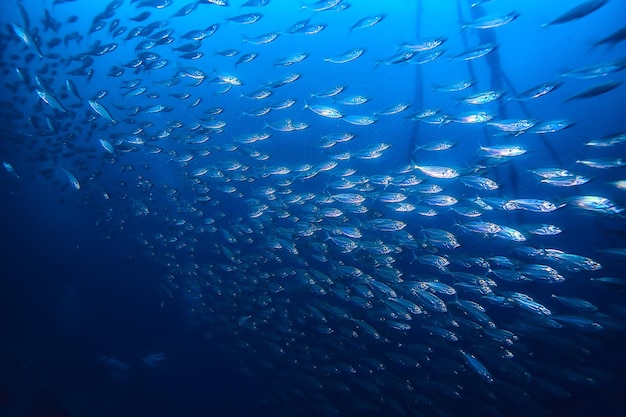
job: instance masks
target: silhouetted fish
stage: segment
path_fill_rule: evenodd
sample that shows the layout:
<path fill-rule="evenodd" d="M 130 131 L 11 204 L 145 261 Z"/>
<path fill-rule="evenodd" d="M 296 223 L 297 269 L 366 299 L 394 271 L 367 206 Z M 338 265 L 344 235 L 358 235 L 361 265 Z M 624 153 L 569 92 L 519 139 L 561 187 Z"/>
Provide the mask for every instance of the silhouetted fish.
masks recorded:
<path fill-rule="evenodd" d="M 569 10 L 560 16 L 550 22 L 543 25 L 543 27 L 553 25 L 566 23 L 580 19 L 588 15 L 597 10 L 603 6 L 608 3 L 609 0 L 589 0 Z"/>
<path fill-rule="evenodd" d="M 589 88 L 567 98 L 565 101 L 577 100 L 582 99 L 592 98 L 610 91 L 620 86 L 622 81 L 612 81 L 609 82 L 593 86 Z"/>

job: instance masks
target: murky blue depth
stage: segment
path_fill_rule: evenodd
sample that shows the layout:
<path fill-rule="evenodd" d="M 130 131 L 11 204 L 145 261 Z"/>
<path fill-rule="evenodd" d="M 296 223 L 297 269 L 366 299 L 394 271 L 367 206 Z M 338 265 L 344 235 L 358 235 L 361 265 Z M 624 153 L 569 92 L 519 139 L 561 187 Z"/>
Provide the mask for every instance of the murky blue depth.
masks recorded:
<path fill-rule="evenodd" d="M 621 0 L 558 1 L 402 0 L 138 0 L 5 0 L 0 20 L 1 88 L 0 194 L 2 198 L 0 412 L 2 416 L 460 416 L 618 416 L 624 410 L 626 249 L 626 124 L 624 116 L 626 53 L 626 3 Z"/>

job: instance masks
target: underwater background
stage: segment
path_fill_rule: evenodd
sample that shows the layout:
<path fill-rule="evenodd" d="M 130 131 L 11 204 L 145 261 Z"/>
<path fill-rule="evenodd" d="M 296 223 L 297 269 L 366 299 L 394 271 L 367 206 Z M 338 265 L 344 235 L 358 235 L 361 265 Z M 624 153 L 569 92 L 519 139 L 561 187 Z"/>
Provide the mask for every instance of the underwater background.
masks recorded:
<path fill-rule="evenodd" d="M 626 402 L 625 317 L 626 207 L 625 142 L 626 1 L 618 0 L 563 1 L 369 0 L 136 0 L 5 0 L 0 18 L 1 92 L 0 192 L 2 197 L 0 269 L 0 415 L 5 416 L 327 416 L 523 416 L 621 416 Z"/>

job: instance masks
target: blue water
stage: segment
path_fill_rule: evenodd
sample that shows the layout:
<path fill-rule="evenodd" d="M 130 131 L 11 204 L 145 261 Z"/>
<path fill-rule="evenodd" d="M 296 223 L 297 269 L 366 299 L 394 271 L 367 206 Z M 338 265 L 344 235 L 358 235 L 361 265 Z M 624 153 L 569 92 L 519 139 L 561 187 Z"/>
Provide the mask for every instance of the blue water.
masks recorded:
<path fill-rule="evenodd" d="M 273 0 L 264 6 L 244 7 L 241 0 L 222 6 L 203 1 L 186 16 L 172 16 L 193 1 L 91 1 L 9 0 L 1 16 L 2 125 L 0 191 L 2 198 L 0 408 L 1 416 L 318 416 L 335 415 L 480 416 L 619 416 L 624 410 L 626 249 L 624 149 L 624 85 L 567 100 L 594 86 L 624 81 L 626 41 L 595 45 L 624 26 L 625 2 L 611 0 L 586 16 L 543 27 L 577 5 L 570 2 L 490 1 L 472 8 L 469 1 L 336 1 Z M 516 136 L 504 134 L 489 123 L 461 123 L 460 114 L 487 111 L 494 121 L 527 119 L 539 122 L 566 118 L 573 126 L 541 135 L 532 128 Z M 583 186 L 549 186 L 530 170 L 560 168 L 589 179 Z M 516 242 L 494 234 L 469 232 L 470 222 L 481 220 L 520 231 L 526 241 Z M 186 59 L 175 49 L 193 42 L 182 35 L 219 23 L 216 32 L 199 41 L 200 59 Z M 396 61 L 403 45 L 439 37 L 444 43 L 405 62 Z M 556 205 L 554 211 L 504 210 L 497 205 L 519 199 L 545 200 Z M 491 29 L 462 28 L 481 16 L 499 16 L 515 11 L 519 18 Z M 524 273 L 538 263 L 560 274 L 559 283 L 536 277 L 505 279 L 502 274 Z M 490 89 L 506 91 L 501 99 L 480 106 L 461 103 L 461 98 Z M 458 203 L 443 207 L 429 204 L 422 187 L 437 185 Z M 605 211 L 577 208 L 575 200 L 584 196 L 607 198 L 615 206 Z M 518 94 L 545 82 L 561 82 L 553 92 L 525 101 L 514 100 Z M 526 153 L 508 158 L 488 158 L 480 147 L 521 146 Z M 491 54 L 469 61 L 453 57 L 482 43 L 498 46 Z M 144 51 L 168 61 L 161 69 L 130 65 Z M 381 199 L 386 192 L 402 193 L 413 209 L 403 213 Z M 461 181 L 470 174 L 496 181 L 496 191 L 468 187 Z M 458 178 L 436 179 L 416 167 L 443 166 L 457 170 Z M 433 228 L 453 234 L 459 247 L 444 247 L 426 234 Z M 291 97 L 297 104 L 256 117 L 248 113 Z M 550 312 L 542 315 L 515 301 L 515 293 L 525 294 Z M 363 56 L 342 64 L 325 61 L 356 48 L 366 48 Z M 612 62 L 609 72 L 583 78 L 574 71 Z M 564 232 L 551 236 L 533 235 L 530 230 L 540 224 L 556 225 Z M 450 121 L 441 127 L 416 115 L 429 108 Z M 351 133 L 355 138 L 323 148 L 324 135 Z M 295 23 L 325 25 L 318 34 L 292 33 Z M 471 79 L 474 86 L 459 92 L 442 92 L 440 86 Z M 228 19 L 248 13 L 262 13 L 260 21 L 245 26 Z M 344 117 L 328 119 L 307 106 L 329 105 Z M 308 125 L 304 130 L 281 132 L 276 127 L 287 119 Z M 366 104 L 348 106 L 334 101 L 353 94 L 368 97 Z M 374 225 L 382 218 L 402 222 L 401 230 L 384 231 Z M 426 151 L 419 147 L 442 140 L 456 143 L 446 151 Z M 40 100 L 35 89 L 48 92 L 63 106 L 64 112 Z M 359 126 L 345 121 L 351 115 L 375 117 L 373 125 Z M 276 62 L 301 51 L 308 55 L 304 60 L 285 67 Z M 360 204 L 339 203 L 341 193 L 354 193 L 366 199 Z M 116 123 L 93 111 L 88 99 L 102 103 Z M 384 16 L 378 24 L 350 29 L 360 18 Z M 133 28 L 163 22 L 151 34 L 129 35 Z M 273 42 L 256 45 L 249 40 L 268 33 L 279 33 Z M 579 162 L 604 158 L 617 166 L 597 168 Z M 244 135 L 269 132 L 269 139 L 245 144 Z M 451 263 L 440 269 L 425 263 L 432 254 Z M 337 85 L 346 89 L 335 97 L 319 97 L 319 93 Z M 585 144 L 611 136 L 619 139 L 611 147 Z M 299 79 L 276 88 L 269 85 L 295 72 Z M 242 97 L 264 88 L 272 94 L 263 100 Z M 379 112 L 404 102 L 409 108 L 386 116 Z M 36 46 L 19 39 L 12 24 L 26 31 Z M 438 311 L 428 300 L 429 294 L 442 300 L 446 311 Z M 398 186 L 409 175 L 423 182 L 416 186 Z M 219 82 L 224 75 L 236 76 L 243 86 Z M 341 235 L 342 226 L 361 231 L 362 237 Z M 566 300 L 591 303 L 596 309 L 568 306 Z M 456 293 L 446 296 L 433 287 L 444 283 Z M 570 260 L 548 256 L 546 250 L 560 250 Z M 236 64 L 244 54 L 259 53 L 253 61 Z M 382 144 L 380 154 L 365 158 L 364 152 Z M 512 268 L 495 263 L 497 255 L 512 261 Z M 158 43 L 146 51 L 136 49 L 141 41 Z M 68 92 L 66 80 L 76 85 L 80 99 Z M 129 95 L 131 81 L 147 91 Z M 415 62 L 429 53 L 441 54 L 430 62 Z M 479 210 L 480 217 L 467 217 L 461 208 Z M 457 340 L 446 340 L 436 332 L 452 332 Z M 324 214 L 329 207 L 341 210 L 339 217 Z M 163 112 L 145 111 L 155 105 L 167 106 Z M 407 312 L 406 300 L 421 312 Z M 197 86 L 191 70 L 204 79 Z M 478 206 L 478 196 L 493 207 Z M 114 147 L 111 154 L 99 140 Z M 337 186 L 351 180 L 351 189 Z"/>

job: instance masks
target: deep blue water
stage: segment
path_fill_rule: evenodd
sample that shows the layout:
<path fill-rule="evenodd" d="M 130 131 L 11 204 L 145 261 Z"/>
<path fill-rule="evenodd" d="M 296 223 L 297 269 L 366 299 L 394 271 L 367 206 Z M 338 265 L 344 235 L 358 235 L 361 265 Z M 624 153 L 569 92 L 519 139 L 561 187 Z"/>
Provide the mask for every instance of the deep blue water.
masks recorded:
<path fill-rule="evenodd" d="M 467 1 L 330 1 L 278 0 L 245 6 L 242 0 L 223 6 L 204 1 L 184 16 L 173 16 L 194 1 L 94 1 L 10 0 L 3 8 L 0 42 L 2 81 L 2 126 L 0 188 L 2 195 L 0 416 L 121 416 L 360 415 L 619 416 L 624 410 L 626 254 L 624 168 L 626 132 L 623 110 L 626 42 L 623 29 L 626 4 L 622 0 L 597 1 L 597 10 L 542 27 L 577 6 L 571 2 L 491 1 L 471 7 Z M 552 186 L 532 172 L 542 168 L 557 168 L 586 181 L 576 186 Z M 220 25 L 197 44 L 198 59 L 185 58 L 179 48 L 194 44 L 187 34 Z M 482 106 L 460 102 L 470 94 L 501 89 L 504 97 Z M 495 232 L 471 232 L 473 221 L 515 229 L 523 242 Z M 515 136 L 499 131 L 494 123 L 525 119 L 535 125 Z M 543 83 L 557 83 L 554 91 L 521 101 L 519 94 Z M 470 60 L 454 57 L 481 44 L 496 46 L 488 55 Z M 537 133 L 541 122 L 565 119 L 572 125 L 557 132 Z M 513 21 L 479 29 L 481 16 L 497 17 L 518 12 Z M 470 177 L 495 180 L 498 189 L 486 190 L 464 184 Z M 520 146 L 522 155 L 494 158 L 487 152 L 504 147 Z M 341 64 L 327 61 L 356 48 L 366 49 L 362 56 Z M 540 224 L 556 225 L 564 232 L 544 237 L 530 232 Z M 554 204 L 546 213 L 518 206 L 527 199 Z M 487 111 L 490 121 L 464 124 L 462 115 Z M 438 38 L 442 45 L 418 52 L 406 46 Z M 469 79 L 473 86 L 456 92 L 443 91 L 442 86 Z M 375 123 L 363 127 L 346 122 L 353 115 L 374 117 Z M 262 14 L 256 23 L 240 24 L 232 19 L 248 13 Z M 405 212 L 383 199 L 393 192 L 408 205 Z M 300 131 L 278 131 L 287 119 L 308 126 Z M 337 101 L 354 94 L 368 98 L 365 104 L 349 105 Z M 437 178 L 428 167 L 452 168 L 453 178 Z M 445 122 L 441 127 L 419 113 L 432 108 Z M 286 66 L 279 60 L 304 51 L 306 59 Z M 427 151 L 425 144 L 454 142 L 449 150 Z M 325 135 L 354 134 L 351 140 L 327 143 Z M 576 207 L 584 196 L 609 207 Z M 382 218 L 397 222 L 395 232 L 376 226 Z M 365 199 L 355 205 L 340 201 L 346 192 Z M 322 97 L 320 93 L 334 86 L 346 87 L 339 95 Z M 456 201 L 443 207 L 431 200 L 445 194 Z M 434 254 L 450 264 L 439 268 L 427 263 Z M 381 111 L 403 103 L 409 108 L 386 116 Z M 271 94 L 262 100 L 244 96 L 264 89 Z M 351 29 L 360 19 L 377 17 L 382 20 Z M 61 109 L 40 99 L 37 90 L 60 103 Z M 110 115 L 97 113 L 87 100 L 99 102 Z M 269 133 L 269 138 L 253 142 L 243 135 Z M 292 98 L 297 104 L 280 110 L 274 104 Z M 259 44 L 257 36 L 275 33 L 277 39 Z M 19 39 L 18 30 L 25 30 L 34 44 Z M 237 63 L 243 55 L 258 53 L 253 61 Z M 328 109 L 341 112 L 339 119 L 323 116 Z M 442 186 L 440 193 L 426 194 L 426 186 Z M 75 84 L 80 98 L 68 91 L 67 80 Z M 430 233 L 447 233 L 447 244 Z M 296 81 L 275 84 L 291 73 Z M 559 277 L 541 275 L 536 265 Z M 421 184 L 400 184 L 411 177 Z"/>

